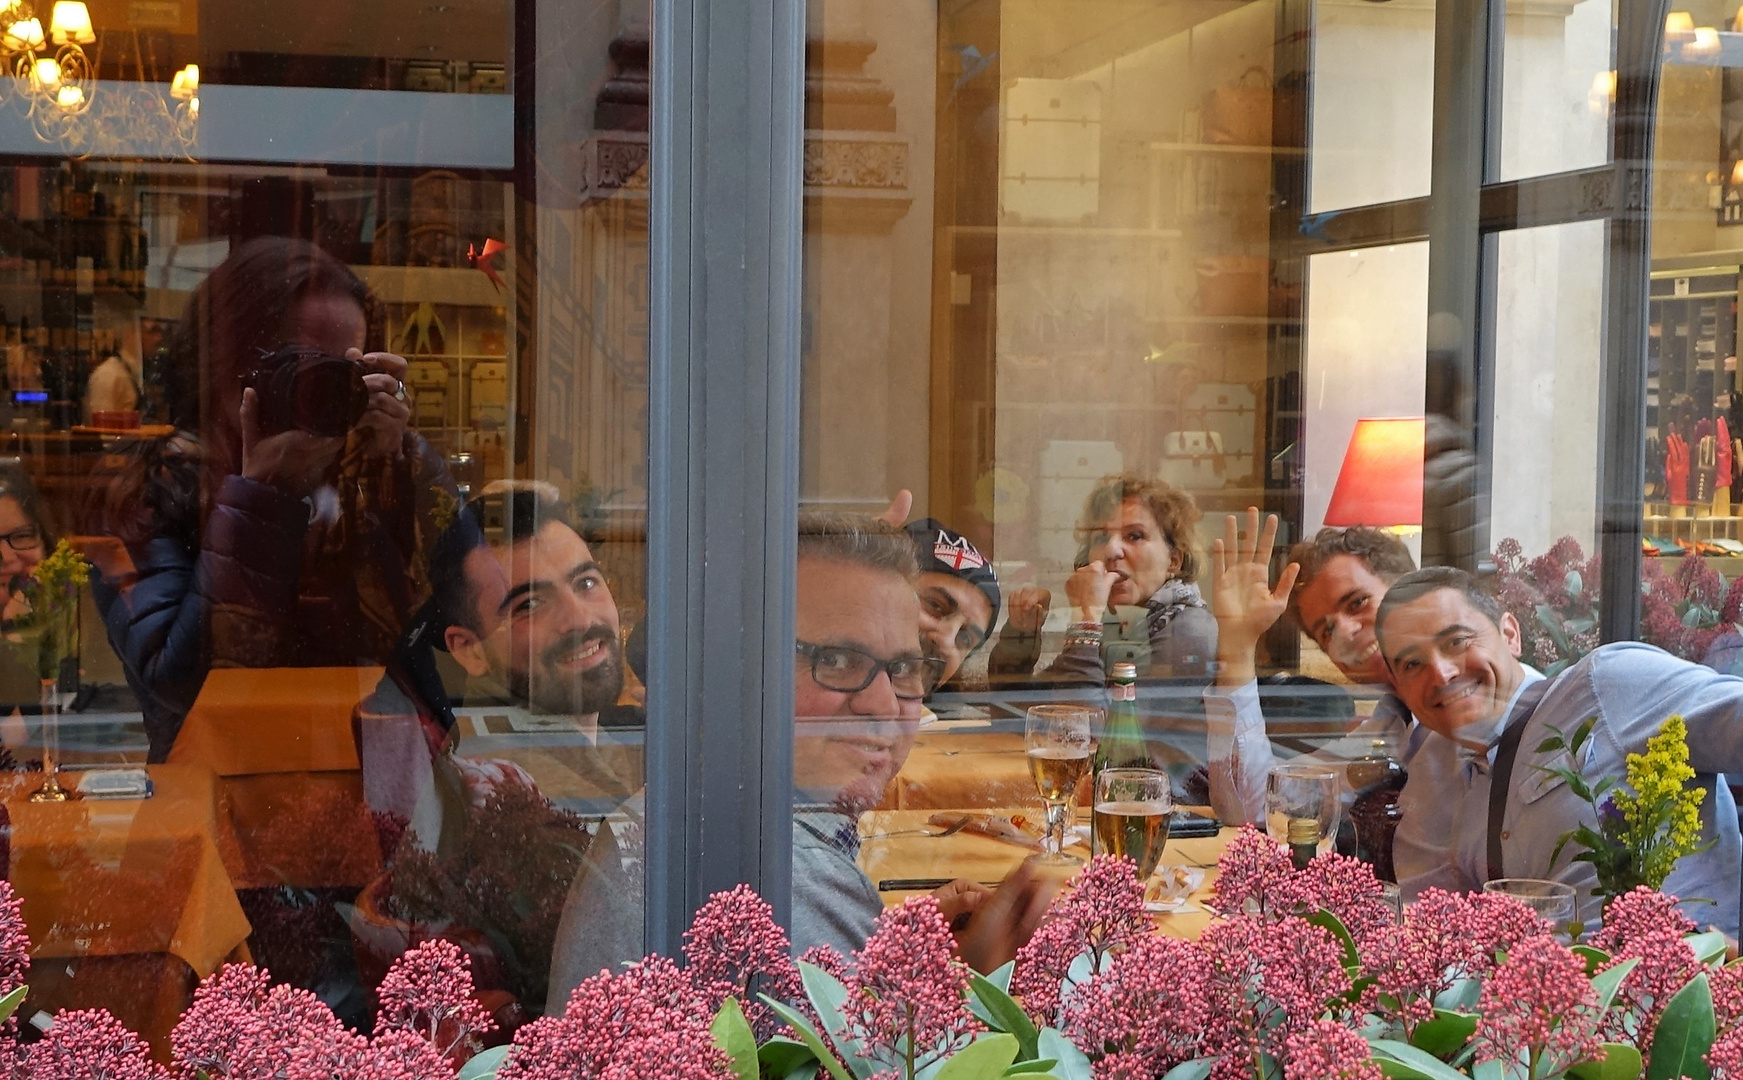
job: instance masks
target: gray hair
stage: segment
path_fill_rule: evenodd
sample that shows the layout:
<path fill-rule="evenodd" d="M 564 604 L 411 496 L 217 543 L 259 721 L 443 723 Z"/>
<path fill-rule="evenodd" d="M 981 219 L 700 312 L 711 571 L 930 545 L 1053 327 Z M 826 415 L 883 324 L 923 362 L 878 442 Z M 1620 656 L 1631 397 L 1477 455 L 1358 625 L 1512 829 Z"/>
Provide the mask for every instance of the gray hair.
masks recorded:
<path fill-rule="evenodd" d="M 1381 637 L 1383 624 L 1394 609 L 1441 590 L 1453 590 L 1463 595 L 1470 605 L 1499 629 L 1504 610 L 1497 600 L 1487 592 L 1475 577 L 1467 572 L 1453 567 L 1437 566 L 1424 568 L 1404 575 L 1390 585 L 1376 613 L 1374 627 L 1376 638 Z"/>
<path fill-rule="evenodd" d="M 893 573 L 912 583 L 918 578 L 918 567 L 912 540 L 901 528 L 863 514 L 805 511 L 799 515 L 797 557 L 837 561 Z"/>

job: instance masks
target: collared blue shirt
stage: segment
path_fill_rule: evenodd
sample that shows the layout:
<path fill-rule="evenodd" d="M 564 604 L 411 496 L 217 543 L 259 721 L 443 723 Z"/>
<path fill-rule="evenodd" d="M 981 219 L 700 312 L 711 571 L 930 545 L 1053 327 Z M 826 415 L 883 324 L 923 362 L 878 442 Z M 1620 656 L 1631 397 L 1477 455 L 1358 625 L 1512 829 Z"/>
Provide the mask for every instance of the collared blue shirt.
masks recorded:
<path fill-rule="evenodd" d="M 1684 911 L 1699 924 L 1712 924 L 1736 936 L 1743 861 L 1736 806 L 1722 774 L 1743 772 L 1743 680 L 1678 659 L 1654 647 L 1633 642 L 1604 645 L 1562 673 L 1527 720 L 1508 795 L 1502 833 L 1503 869 L 1507 876 L 1549 878 L 1573 884 L 1581 895 L 1581 917 L 1596 921 L 1595 876 L 1590 864 L 1572 862 L 1579 849 L 1569 844 L 1551 866 L 1551 856 L 1562 835 L 1582 823 L 1598 825 L 1591 807 L 1544 767 L 1565 763 L 1559 752 L 1539 755 L 1535 748 L 1556 729 L 1568 733 L 1590 717 L 1596 722 L 1576 765 L 1584 778 L 1624 777 L 1627 754 L 1640 753 L 1670 715 L 1680 714 L 1687 724 L 1694 783 L 1708 791 L 1700 810 L 1702 837 L 1714 846 L 1682 860 L 1664 886 L 1669 894 L 1713 902 L 1684 901 Z M 1437 735 L 1418 752 L 1399 802 L 1407 822 L 1414 814 L 1439 818 L 1452 838 L 1450 859 L 1400 848 L 1394 852 L 1399 881 L 1407 898 L 1430 886 L 1466 891 L 1479 889 L 1487 876 L 1487 827 L 1490 780 L 1487 754 L 1465 754 L 1458 745 Z"/>

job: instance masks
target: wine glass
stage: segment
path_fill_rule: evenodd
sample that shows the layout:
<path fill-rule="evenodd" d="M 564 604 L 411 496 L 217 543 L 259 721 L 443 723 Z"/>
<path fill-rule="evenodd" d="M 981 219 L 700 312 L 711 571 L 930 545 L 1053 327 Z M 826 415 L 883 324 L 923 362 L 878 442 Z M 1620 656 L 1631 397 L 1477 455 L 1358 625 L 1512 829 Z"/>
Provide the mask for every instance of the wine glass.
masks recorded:
<path fill-rule="evenodd" d="M 1093 745 L 1092 732 L 1100 713 L 1094 708 L 1069 705 L 1039 705 L 1026 711 L 1025 742 L 1028 763 L 1039 794 L 1046 803 L 1046 829 L 1041 854 L 1034 860 L 1045 865 L 1075 865 L 1081 861 L 1063 853 L 1064 831 L 1077 787 L 1090 768 Z"/>
<path fill-rule="evenodd" d="M 1096 777 L 1093 811 L 1093 831 L 1097 852 L 1130 858 L 1136 865 L 1137 876 L 1140 883 L 1147 880 L 1160 860 L 1169 836 L 1169 818 L 1172 811 L 1172 793 L 1169 775 L 1161 770 L 1132 768 L 1104 768 Z"/>
<path fill-rule="evenodd" d="M 1566 941 L 1569 935 L 1569 924 L 1574 920 L 1577 909 L 1577 893 L 1573 886 L 1550 880 L 1523 878 L 1502 878 L 1486 881 L 1482 887 L 1483 892 L 1507 895 L 1525 904 L 1551 924 L 1556 934 Z"/>
<path fill-rule="evenodd" d="M 1342 807 L 1337 772 L 1326 766 L 1285 764 L 1272 768 L 1268 776 L 1266 821 L 1268 834 L 1277 841 L 1302 850 L 1307 857 L 1328 851 L 1335 838 Z"/>

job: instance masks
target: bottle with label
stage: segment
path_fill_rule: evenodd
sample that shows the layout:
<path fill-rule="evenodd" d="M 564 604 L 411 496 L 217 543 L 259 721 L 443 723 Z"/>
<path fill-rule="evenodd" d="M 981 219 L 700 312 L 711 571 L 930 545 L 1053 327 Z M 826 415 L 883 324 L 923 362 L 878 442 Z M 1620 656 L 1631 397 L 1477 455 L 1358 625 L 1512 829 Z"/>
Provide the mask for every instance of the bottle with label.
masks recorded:
<path fill-rule="evenodd" d="M 1320 826 L 1318 818 L 1291 817 L 1287 819 L 1286 833 L 1292 864 L 1297 870 L 1304 869 L 1317 856 L 1320 838 Z"/>
<path fill-rule="evenodd" d="M 1096 750 L 1095 771 L 1099 773 L 1103 768 L 1154 768 L 1155 764 L 1148 749 L 1138 712 L 1136 698 L 1137 671 L 1133 663 L 1121 662 L 1113 665 L 1110 692 L 1111 700 L 1105 728 Z"/>

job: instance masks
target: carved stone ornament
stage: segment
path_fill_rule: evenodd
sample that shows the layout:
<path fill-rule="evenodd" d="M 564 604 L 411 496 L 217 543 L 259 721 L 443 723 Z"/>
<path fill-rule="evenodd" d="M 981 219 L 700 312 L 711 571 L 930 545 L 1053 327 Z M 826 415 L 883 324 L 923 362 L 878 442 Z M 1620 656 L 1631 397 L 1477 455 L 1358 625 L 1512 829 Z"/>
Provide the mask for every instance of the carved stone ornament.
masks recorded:
<path fill-rule="evenodd" d="M 649 143 L 646 135 L 622 131 L 603 134 L 588 140 L 585 147 L 585 188 L 582 201 L 606 197 L 622 192 L 645 194 L 648 188 Z"/>
<path fill-rule="evenodd" d="M 807 188 L 903 190 L 908 186 L 908 147 L 905 140 L 886 136 L 814 131 L 807 133 L 804 155 L 804 182 Z"/>

